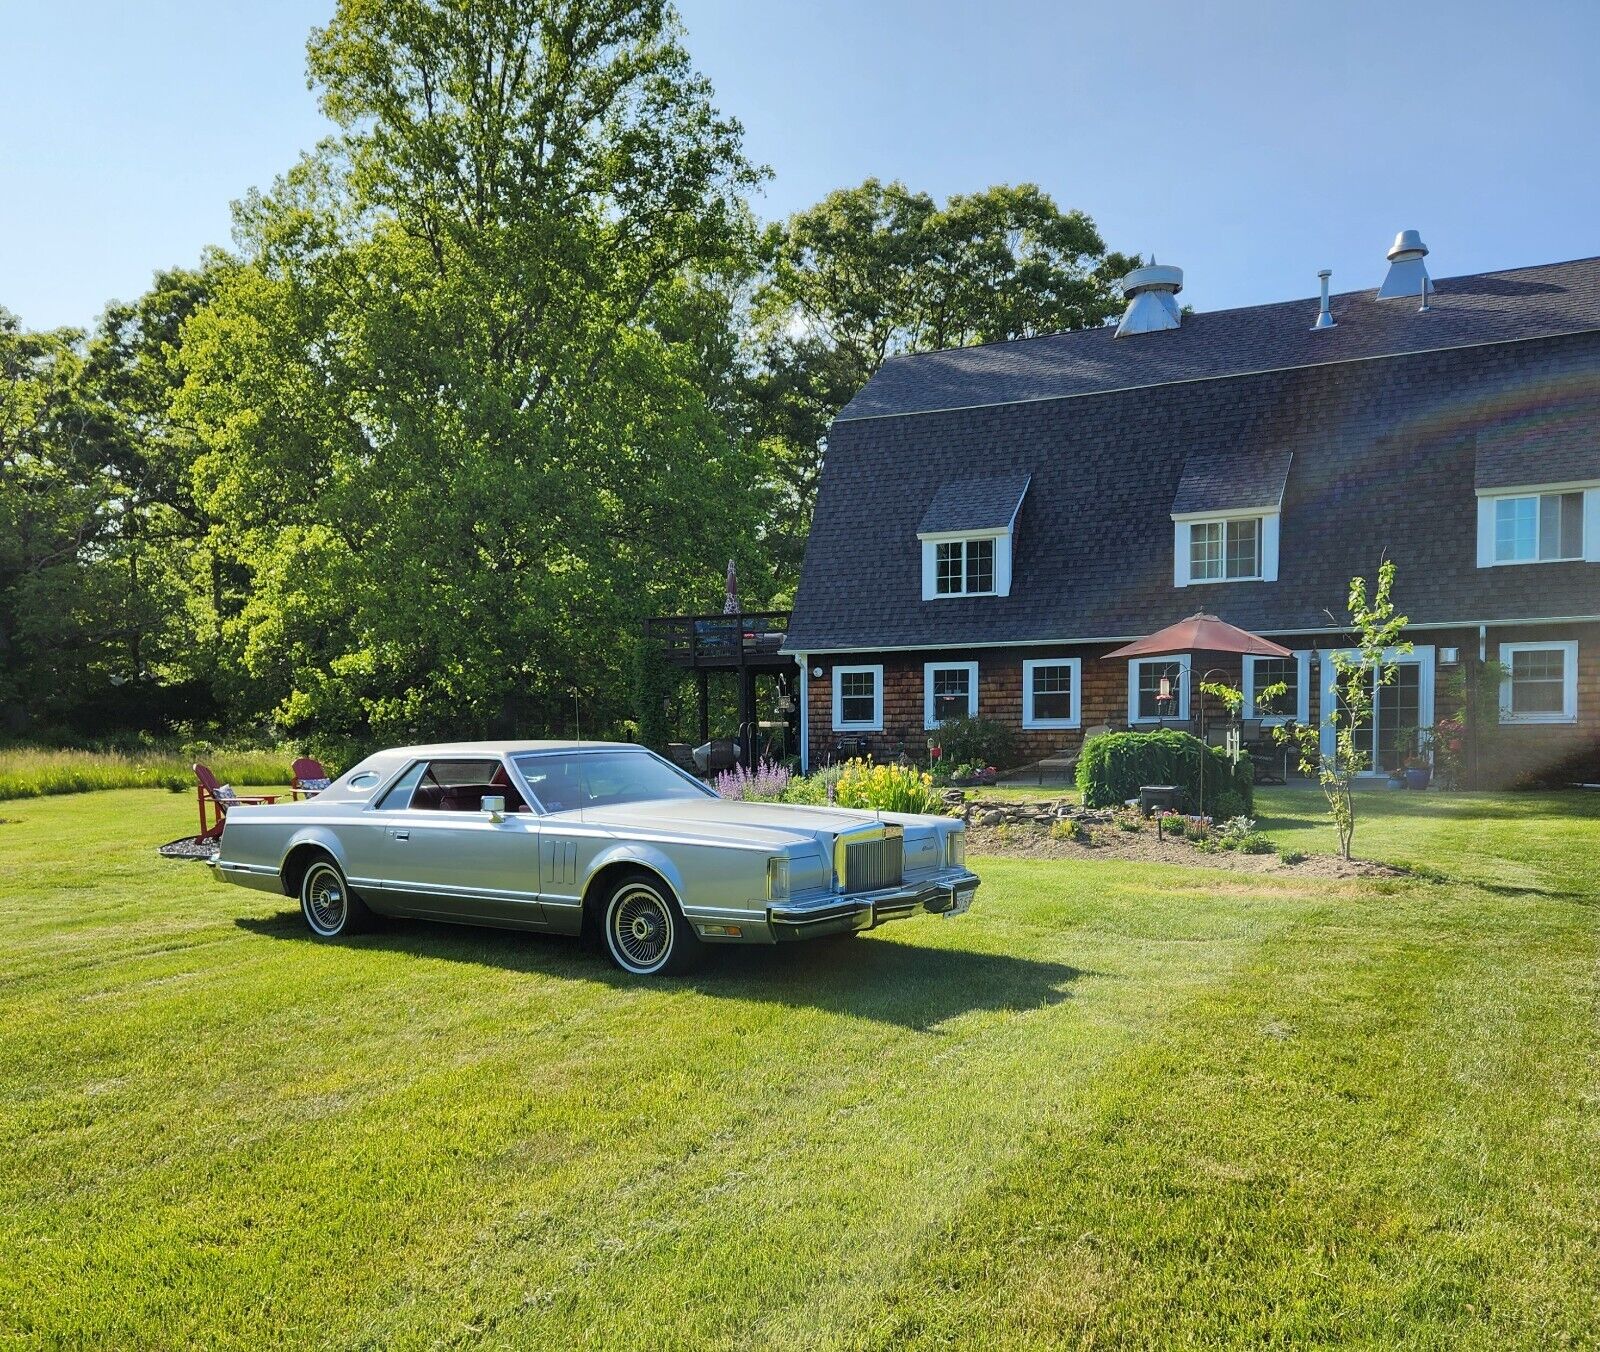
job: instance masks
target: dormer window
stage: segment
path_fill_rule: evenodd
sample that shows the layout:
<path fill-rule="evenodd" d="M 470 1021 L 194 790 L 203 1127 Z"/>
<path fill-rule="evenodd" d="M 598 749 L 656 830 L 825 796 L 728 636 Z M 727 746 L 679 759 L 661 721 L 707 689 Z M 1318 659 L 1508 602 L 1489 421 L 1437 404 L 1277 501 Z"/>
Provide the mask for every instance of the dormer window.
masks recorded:
<path fill-rule="evenodd" d="M 1174 586 L 1184 587 L 1197 584 L 1277 580 L 1280 510 L 1292 454 L 1284 449 L 1191 452 L 1185 462 L 1172 510 L 1174 529 Z"/>
<path fill-rule="evenodd" d="M 1582 560 L 1585 556 L 1585 491 L 1578 489 L 1568 491 L 1496 495 L 1480 497 L 1480 534 L 1489 538 L 1480 540 L 1480 554 L 1487 552 L 1493 565 Z"/>
<path fill-rule="evenodd" d="M 1215 521 L 1196 521 L 1189 524 L 1190 569 L 1189 582 L 1259 580 L 1262 575 L 1262 517 L 1244 517 Z"/>
<path fill-rule="evenodd" d="M 995 589 L 995 537 L 935 542 L 935 592 L 939 596 L 993 594 Z"/>
<path fill-rule="evenodd" d="M 921 550 L 922 597 L 924 601 L 963 597 L 1006 596 L 1010 593 L 1013 533 L 1029 481 L 1028 476 L 997 476 L 990 479 L 957 481 L 941 485 L 924 514 L 917 532 Z"/>
<path fill-rule="evenodd" d="M 1199 584 L 1277 580 L 1279 521 L 1277 512 L 1248 515 L 1225 515 L 1174 519 L 1174 584 L 1181 587 Z"/>

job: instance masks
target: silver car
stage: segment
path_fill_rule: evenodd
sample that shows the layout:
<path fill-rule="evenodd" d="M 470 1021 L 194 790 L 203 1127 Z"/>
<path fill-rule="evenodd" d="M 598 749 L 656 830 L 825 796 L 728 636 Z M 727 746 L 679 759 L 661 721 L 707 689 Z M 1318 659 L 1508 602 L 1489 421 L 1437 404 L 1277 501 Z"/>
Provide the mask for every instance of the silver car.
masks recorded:
<path fill-rule="evenodd" d="M 729 801 L 641 746 L 598 742 L 458 743 L 387 750 L 368 757 L 308 802 L 231 808 L 213 871 L 217 879 L 297 897 L 312 934 L 333 939 L 358 929 L 373 913 L 569 934 L 599 932 L 615 965 L 638 976 L 684 970 L 708 944 L 777 942 L 856 932 L 917 913 L 953 915 L 968 909 L 980 880 L 964 866 L 964 825 L 951 818 Z"/>

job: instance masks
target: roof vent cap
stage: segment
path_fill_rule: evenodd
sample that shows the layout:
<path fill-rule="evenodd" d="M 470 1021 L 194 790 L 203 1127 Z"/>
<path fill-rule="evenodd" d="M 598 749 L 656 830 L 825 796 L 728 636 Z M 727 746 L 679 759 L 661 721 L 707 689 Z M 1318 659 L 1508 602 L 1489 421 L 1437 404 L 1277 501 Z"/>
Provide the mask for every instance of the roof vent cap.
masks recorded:
<path fill-rule="evenodd" d="M 1377 299 L 1414 298 L 1434 290 L 1423 260 L 1429 251 L 1416 228 L 1400 231 L 1386 255 L 1390 264 L 1388 273 L 1377 295 Z"/>
<path fill-rule="evenodd" d="M 1129 303 L 1116 332 L 1117 337 L 1181 327 L 1181 313 L 1174 296 L 1182 290 L 1183 270 L 1176 266 L 1156 264 L 1152 255 L 1151 262 L 1128 273 L 1121 281 L 1121 289 Z"/>

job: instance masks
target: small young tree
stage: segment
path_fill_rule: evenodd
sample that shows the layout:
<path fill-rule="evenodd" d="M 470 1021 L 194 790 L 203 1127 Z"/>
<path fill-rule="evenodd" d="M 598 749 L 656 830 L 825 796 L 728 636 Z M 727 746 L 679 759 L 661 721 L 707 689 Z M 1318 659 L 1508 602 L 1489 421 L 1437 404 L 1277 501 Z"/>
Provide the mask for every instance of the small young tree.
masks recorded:
<path fill-rule="evenodd" d="M 1369 756 L 1356 737 L 1363 725 L 1370 726 L 1378 689 L 1395 681 L 1399 657 L 1411 651 L 1411 644 L 1401 638 L 1408 618 L 1396 613 L 1392 598 L 1395 570 L 1393 562 L 1385 559 L 1380 566 L 1375 593 L 1369 597 L 1366 579 L 1358 576 L 1351 579 L 1347 605 L 1356 642 L 1351 652 L 1335 651 L 1328 658 L 1335 668 L 1334 700 L 1323 716 L 1334 732 L 1332 755 L 1323 754 L 1320 727 L 1313 725 L 1289 725 L 1275 730 L 1276 737 L 1296 750 L 1302 772 L 1317 777 L 1338 834 L 1340 857 L 1350 859 L 1356 822 L 1353 782 L 1369 766 Z"/>

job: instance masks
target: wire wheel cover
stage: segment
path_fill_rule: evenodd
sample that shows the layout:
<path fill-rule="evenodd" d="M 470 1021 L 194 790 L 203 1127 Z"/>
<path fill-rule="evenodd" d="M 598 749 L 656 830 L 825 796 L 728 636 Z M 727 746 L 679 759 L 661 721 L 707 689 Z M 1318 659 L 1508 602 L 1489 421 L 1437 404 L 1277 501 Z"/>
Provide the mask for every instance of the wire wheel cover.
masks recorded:
<path fill-rule="evenodd" d="M 616 899 L 611 908 L 610 937 L 613 949 L 630 966 L 641 969 L 652 969 L 667 960 L 673 941 L 673 919 L 667 904 L 656 892 L 644 886 L 632 886 Z"/>
<path fill-rule="evenodd" d="M 308 918 L 317 930 L 329 933 L 336 932 L 343 924 L 347 907 L 344 885 L 337 872 L 327 865 L 316 865 L 307 877 L 303 896 Z"/>

